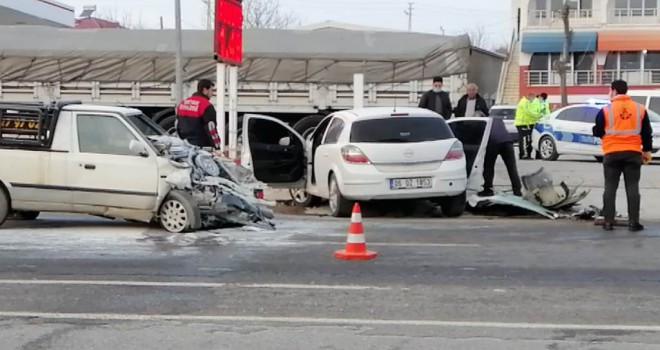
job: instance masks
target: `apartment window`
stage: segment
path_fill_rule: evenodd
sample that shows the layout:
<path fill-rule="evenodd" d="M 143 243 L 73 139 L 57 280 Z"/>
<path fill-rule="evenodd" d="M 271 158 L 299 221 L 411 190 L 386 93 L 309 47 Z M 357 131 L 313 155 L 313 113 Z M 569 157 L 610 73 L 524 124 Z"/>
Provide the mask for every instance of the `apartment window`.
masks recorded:
<path fill-rule="evenodd" d="M 658 4 L 658 0 L 615 0 L 615 15 L 621 17 L 630 17 L 653 16 L 657 16 Z"/>
<path fill-rule="evenodd" d="M 620 58 L 620 68 L 622 71 L 629 70 L 641 70 L 641 61 L 640 52 L 619 52 Z"/>
<path fill-rule="evenodd" d="M 580 11 L 587 10 L 592 10 L 593 8 L 593 0 L 570 0 L 569 3 L 571 9 Z"/>
<path fill-rule="evenodd" d="M 645 69 L 660 70 L 660 52 L 656 51 L 657 52 L 648 52 L 645 57 Z"/>
<path fill-rule="evenodd" d="M 564 2 L 563 0 L 536 0 L 536 10 L 539 11 L 557 11 L 561 10 L 562 7 Z M 589 3 L 592 0 L 588 0 Z"/>

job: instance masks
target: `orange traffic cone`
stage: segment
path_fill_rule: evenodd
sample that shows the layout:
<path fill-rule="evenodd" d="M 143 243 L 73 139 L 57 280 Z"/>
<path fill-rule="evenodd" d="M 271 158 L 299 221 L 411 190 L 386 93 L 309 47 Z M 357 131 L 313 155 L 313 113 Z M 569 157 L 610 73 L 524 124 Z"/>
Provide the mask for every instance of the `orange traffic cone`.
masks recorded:
<path fill-rule="evenodd" d="M 346 260 L 368 260 L 376 258 L 379 254 L 377 252 L 367 251 L 366 243 L 362 221 L 362 217 L 360 207 L 357 202 L 354 206 L 345 249 L 337 251 L 333 254 L 336 258 Z"/>

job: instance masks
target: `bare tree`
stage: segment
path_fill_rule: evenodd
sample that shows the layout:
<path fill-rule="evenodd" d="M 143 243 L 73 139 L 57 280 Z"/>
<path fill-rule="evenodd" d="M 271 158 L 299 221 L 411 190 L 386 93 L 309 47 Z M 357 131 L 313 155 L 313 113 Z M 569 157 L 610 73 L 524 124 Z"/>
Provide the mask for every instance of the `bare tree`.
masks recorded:
<path fill-rule="evenodd" d="M 146 27 L 142 19 L 141 13 L 134 17 L 133 13 L 127 12 L 120 12 L 115 8 L 104 8 L 97 11 L 95 17 L 109 21 L 117 23 L 123 27 L 130 29 L 145 29 Z"/>
<path fill-rule="evenodd" d="M 282 10 L 279 0 L 243 0 L 244 28 L 259 28 L 282 29 L 290 28 L 291 26 L 298 25 L 300 22 L 295 14 Z M 215 0 L 201 0 L 210 11 L 215 11 L 214 6 L 209 6 L 209 1 L 213 2 Z M 205 21 L 214 18 L 214 15 L 209 16 L 208 13 L 205 17 Z"/>
<path fill-rule="evenodd" d="M 470 38 L 472 45 L 472 46 L 480 48 L 486 48 L 485 47 L 487 43 L 487 37 L 485 28 L 483 26 L 479 26 L 471 30 L 467 31 L 466 33 Z"/>

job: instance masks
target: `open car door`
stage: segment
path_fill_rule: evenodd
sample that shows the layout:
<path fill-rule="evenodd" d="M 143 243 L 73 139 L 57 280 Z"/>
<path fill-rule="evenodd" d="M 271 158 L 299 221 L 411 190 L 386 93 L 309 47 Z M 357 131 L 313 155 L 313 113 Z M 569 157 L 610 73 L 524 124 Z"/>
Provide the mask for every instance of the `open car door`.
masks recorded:
<path fill-rule="evenodd" d="M 468 178 L 466 190 L 480 192 L 484 183 L 483 174 L 483 166 L 487 147 L 492 126 L 492 119 L 485 117 L 470 117 L 468 118 L 460 118 L 449 120 L 448 123 L 455 136 L 463 145 L 466 158 L 467 174 Z"/>
<path fill-rule="evenodd" d="M 241 160 L 242 165 L 252 170 L 256 179 L 274 188 L 305 188 L 306 154 L 305 139 L 284 122 L 268 116 L 247 114 L 243 117 L 243 146 Z"/>

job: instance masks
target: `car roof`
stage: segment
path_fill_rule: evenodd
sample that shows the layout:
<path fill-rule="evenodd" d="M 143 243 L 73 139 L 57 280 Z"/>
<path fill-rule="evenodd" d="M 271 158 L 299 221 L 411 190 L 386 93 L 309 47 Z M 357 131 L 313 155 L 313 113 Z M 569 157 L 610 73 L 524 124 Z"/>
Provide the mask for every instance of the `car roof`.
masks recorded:
<path fill-rule="evenodd" d="M 650 96 L 655 97 L 660 96 L 660 90 L 656 89 L 657 90 L 629 90 L 627 94 L 630 96 Z"/>
<path fill-rule="evenodd" d="M 122 114 L 135 114 L 142 113 L 140 110 L 132 108 L 113 106 L 102 105 L 84 104 L 72 104 L 64 107 L 62 110 L 69 111 L 74 111 L 97 112 L 115 113 Z"/>
<path fill-rule="evenodd" d="M 432 117 L 444 119 L 441 115 L 427 109 L 415 107 L 368 107 L 366 108 L 355 109 L 343 111 L 336 113 L 352 121 L 383 118 L 389 116 L 396 116 L 397 114 L 406 115 L 414 114 L 417 117 Z"/>

